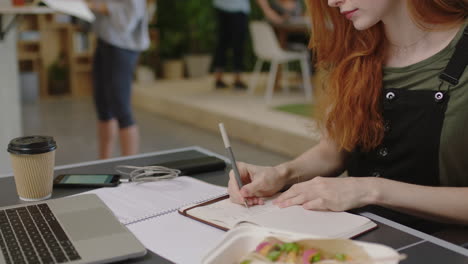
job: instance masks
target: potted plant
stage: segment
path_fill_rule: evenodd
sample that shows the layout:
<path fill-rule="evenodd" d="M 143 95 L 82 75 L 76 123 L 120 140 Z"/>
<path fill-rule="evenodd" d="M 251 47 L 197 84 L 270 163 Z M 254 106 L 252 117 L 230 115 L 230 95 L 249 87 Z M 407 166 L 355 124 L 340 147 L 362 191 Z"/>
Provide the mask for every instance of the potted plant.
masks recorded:
<path fill-rule="evenodd" d="M 158 55 L 155 43 L 151 43 L 150 47 L 146 50 L 144 51 L 140 54 L 139 63 L 136 70 L 136 79 L 140 82 L 151 82 L 155 80 L 156 68 L 157 70 Z"/>
<path fill-rule="evenodd" d="M 216 20 L 214 16 L 214 11 L 212 5 L 203 5 L 196 1 L 186 1 L 185 8 L 187 32 L 188 52 L 184 58 L 186 65 L 189 78 L 190 77 L 201 77 L 208 74 L 212 59 L 212 53 L 215 48 L 215 34 Z"/>
<path fill-rule="evenodd" d="M 184 5 L 186 5 L 186 1 L 161 1 L 158 4 L 158 25 L 160 32 L 160 38 L 159 53 L 162 61 L 163 73 L 163 77 L 170 79 L 178 79 L 183 78 L 183 63 L 182 59 L 183 55 L 187 50 L 187 46 L 185 21 L 181 20 L 180 17 L 185 17 L 185 12 Z"/>
<path fill-rule="evenodd" d="M 140 53 L 138 65 L 136 69 L 136 77 L 137 81 L 142 82 L 154 82 L 157 72 L 159 60 L 158 47 L 158 43 L 159 35 L 156 20 L 157 16 L 156 7 L 156 0 L 148 0 L 147 8 L 148 16 L 149 16 L 148 29 L 150 40 L 150 45 L 147 50 Z"/>
<path fill-rule="evenodd" d="M 48 89 L 51 95 L 59 95 L 64 94 L 68 92 L 69 83 L 68 74 L 69 76 L 69 71 L 64 58 L 65 58 L 62 53 L 48 68 L 48 76 L 49 82 L 48 80 L 49 85 Z"/>

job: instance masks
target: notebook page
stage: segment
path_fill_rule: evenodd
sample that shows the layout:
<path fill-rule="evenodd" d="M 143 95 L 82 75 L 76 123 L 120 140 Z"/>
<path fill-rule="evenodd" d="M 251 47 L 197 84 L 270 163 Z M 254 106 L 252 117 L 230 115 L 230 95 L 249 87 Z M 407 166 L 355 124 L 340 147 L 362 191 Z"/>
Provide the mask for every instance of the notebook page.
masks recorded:
<path fill-rule="evenodd" d="M 181 215 L 177 212 L 173 212 L 162 216 L 137 223 L 128 226 L 129 230 L 141 241 L 146 248 L 163 257 L 170 260 L 175 263 L 182 264 L 186 264 L 201 263 L 204 256 L 223 239 L 225 232 Z"/>
<path fill-rule="evenodd" d="M 344 212 L 316 211 L 306 210 L 299 206 L 292 206 L 265 214 L 255 215 L 246 220 L 264 227 L 290 231 L 296 233 L 308 234 L 321 237 L 338 238 L 350 238 L 371 229 L 377 225 L 373 222 L 365 217 Z"/>
<path fill-rule="evenodd" d="M 264 205 L 256 205 L 246 209 L 243 205 L 235 204 L 226 199 L 216 203 L 191 209 L 187 212 L 193 216 L 216 224 L 230 229 L 240 222 L 249 222 L 261 226 L 273 229 L 284 230 L 291 232 L 305 234 L 322 237 L 339 238 L 350 238 L 373 228 L 377 225 L 367 218 L 345 212 L 312 211 L 303 209 L 300 205 L 281 209 L 272 203 L 274 197 L 266 201 Z"/>
<path fill-rule="evenodd" d="M 186 205 L 194 203 L 198 203 L 218 197 L 226 194 L 226 188 L 203 182 L 190 177 L 182 176 L 174 179 L 152 182 L 130 183 L 123 183 L 117 187 L 103 188 L 87 192 L 97 194 L 111 210 L 122 224 L 130 224 L 142 220 L 174 211 Z"/>
<path fill-rule="evenodd" d="M 194 208 L 189 210 L 189 214 L 198 218 L 206 220 L 212 222 L 229 229 L 233 228 L 238 222 L 244 221 L 254 216 L 280 210 L 280 209 L 272 203 L 273 199 L 267 200 L 264 205 L 258 205 L 247 208 L 243 205 L 233 203 L 228 198 L 219 202 L 211 204 L 204 206 Z"/>

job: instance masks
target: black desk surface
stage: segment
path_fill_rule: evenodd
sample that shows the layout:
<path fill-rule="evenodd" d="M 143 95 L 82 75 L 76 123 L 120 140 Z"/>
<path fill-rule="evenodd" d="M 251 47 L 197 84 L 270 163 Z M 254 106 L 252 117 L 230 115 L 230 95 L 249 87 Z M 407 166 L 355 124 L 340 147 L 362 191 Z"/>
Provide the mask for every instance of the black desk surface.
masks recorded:
<path fill-rule="evenodd" d="M 458 246 L 393 222 L 375 215 L 364 213 L 363 215 L 371 219 L 378 224 L 378 228 L 372 231 L 357 237 L 356 240 L 380 243 L 391 247 L 402 253 L 407 254 L 408 258 L 399 263 L 406 264 L 412 263 L 419 264 L 441 263 L 454 264 L 468 264 L 468 250 Z M 188 148 L 143 154 L 129 157 L 118 158 L 101 161 L 97 161 L 61 166 L 55 168 L 55 175 L 70 173 L 94 173 L 98 174 L 115 173 L 115 165 L 132 165 L 141 166 L 177 160 L 181 160 L 199 157 L 206 155 L 217 156 L 224 159 L 225 158 L 213 153 L 199 147 L 190 147 Z M 13 177 L 0 178 L 0 206 L 7 206 L 21 203 L 17 196 Z M 227 186 L 228 179 L 224 171 L 214 172 L 196 175 L 197 178 L 207 182 L 223 186 Z M 172 263 L 150 251 L 145 257 L 124 262 L 127 263 Z M 53 198 L 57 198 L 90 190 L 85 188 L 81 189 L 56 189 L 53 193 Z"/>

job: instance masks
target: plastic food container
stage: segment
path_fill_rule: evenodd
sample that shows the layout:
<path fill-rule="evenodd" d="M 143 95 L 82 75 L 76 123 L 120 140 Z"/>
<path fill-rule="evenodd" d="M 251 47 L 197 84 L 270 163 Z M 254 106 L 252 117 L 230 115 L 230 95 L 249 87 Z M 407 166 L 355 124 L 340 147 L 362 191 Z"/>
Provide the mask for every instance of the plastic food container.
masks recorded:
<path fill-rule="evenodd" d="M 216 247 L 209 251 L 202 261 L 203 264 L 216 264 L 220 263 L 231 264 L 239 264 L 243 258 L 251 252 L 255 250 L 256 246 L 268 237 L 274 237 L 284 241 L 294 241 L 306 239 L 319 239 L 319 237 L 304 235 L 265 228 L 249 224 L 241 224 L 226 233 L 224 238 Z M 374 264 L 395 264 L 399 263 L 399 253 L 393 249 L 384 245 L 373 243 L 357 241 L 352 241 L 363 248 L 372 259 L 382 259 L 379 261 L 373 261 Z"/>

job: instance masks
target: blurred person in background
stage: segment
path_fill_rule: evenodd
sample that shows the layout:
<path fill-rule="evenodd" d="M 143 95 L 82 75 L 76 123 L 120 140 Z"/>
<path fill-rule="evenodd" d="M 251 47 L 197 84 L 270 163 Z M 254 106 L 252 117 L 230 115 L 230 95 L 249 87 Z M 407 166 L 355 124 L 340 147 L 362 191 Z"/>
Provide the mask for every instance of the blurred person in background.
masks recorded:
<path fill-rule="evenodd" d="M 87 0 L 87 4 L 96 16 L 93 27 L 98 39 L 94 57 L 93 68 L 94 99 L 97 112 L 98 122 L 99 158 L 104 159 L 110 158 L 113 152 L 115 139 L 119 136 L 121 153 L 123 156 L 137 154 L 139 145 L 139 132 L 132 113 L 131 102 L 131 89 L 134 72 L 140 52 L 149 47 L 148 20 L 145 0 Z"/>
<path fill-rule="evenodd" d="M 248 17 L 251 9 L 249 0 L 213 0 L 213 4 L 216 12 L 218 25 L 217 45 L 215 51 L 213 66 L 215 71 L 215 88 L 218 89 L 226 88 L 229 86 L 223 81 L 223 76 L 227 63 L 227 56 L 228 50 L 232 49 L 233 53 L 234 71 L 234 80 L 233 85 L 235 89 L 246 89 L 246 84 L 242 81 L 241 74 L 244 68 L 244 57 L 245 43 L 248 32 Z"/>
<path fill-rule="evenodd" d="M 293 30 L 293 32 L 286 32 L 285 43 L 285 48 L 289 50 L 300 51 L 304 51 L 308 49 L 308 47 L 310 36 L 310 19 L 306 17 L 305 6 L 303 0 L 270 0 L 269 2 L 266 0 L 257 0 L 269 4 L 271 11 L 265 12 L 265 16 L 268 13 L 273 13 L 266 17 L 273 25 L 279 26 L 280 30 L 285 30 L 281 27 L 283 23 L 297 26 L 303 26 L 304 30 Z M 310 60 L 310 67 L 313 71 L 314 65 Z M 309 53 L 310 58 L 313 57 L 310 51 Z M 262 9 L 265 11 L 269 8 L 267 7 Z M 281 35 L 278 31 L 277 33 Z"/>
<path fill-rule="evenodd" d="M 277 24 L 285 23 L 289 20 L 293 21 L 296 18 L 303 18 L 305 9 L 302 0 L 257 0 L 257 2 L 261 8 L 266 18 L 271 22 Z"/>
<path fill-rule="evenodd" d="M 233 88 L 242 90 L 247 88 L 246 84 L 243 82 L 241 74 L 244 69 L 244 60 L 245 42 L 249 31 L 248 26 L 248 20 L 251 9 L 250 0 L 213 0 L 213 4 L 217 15 L 218 26 L 217 35 L 217 45 L 215 51 L 213 66 L 215 71 L 215 89 L 227 88 L 228 86 L 223 79 L 224 72 L 227 64 L 227 53 L 231 48 L 233 52 L 234 72 L 234 77 Z M 299 0 L 282 0 L 278 2 L 275 1 L 271 3 L 267 0 L 258 0 L 256 1 L 269 21 L 276 23 L 283 23 L 285 19 L 303 10 Z"/>

